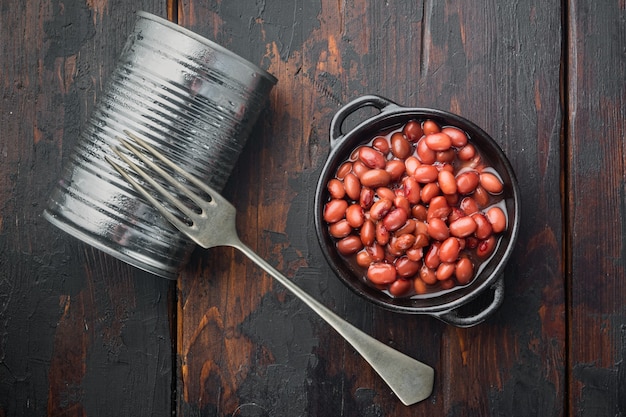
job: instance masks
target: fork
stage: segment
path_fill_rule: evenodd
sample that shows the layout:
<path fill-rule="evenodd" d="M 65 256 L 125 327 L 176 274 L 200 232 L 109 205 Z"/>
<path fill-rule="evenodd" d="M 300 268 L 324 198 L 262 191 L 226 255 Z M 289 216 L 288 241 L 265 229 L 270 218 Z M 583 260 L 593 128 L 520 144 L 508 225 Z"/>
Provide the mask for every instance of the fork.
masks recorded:
<path fill-rule="evenodd" d="M 240 251 L 290 291 L 314 311 L 341 335 L 372 367 L 387 384 L 404 405 L 412 405 L 429 397 L 433 389 L 434 377 L 434 369 L 402 353 L 366 334 L 341 318 L 284 276 L 240 240 L 236 228 L 236 209 L 224 197 L 197 178 L 182 169 L 143 140 L 131 132 L 123 131 L 135 144 L 122 137 L 117 138 L 125 151 L 118 145 L 111 148 L 117 156 L 128 168 L 108 156 L 104 157 L 126 181 L 149 202 L 170 222 L 178 229 L 203 248 L 222 246 L 230 246 Z M 184 202 L 154 179 L 154 177 L 136 164 L 126 153 L 128 152 L 140 161 L 154 173 L 159 175 L 170 187 L 195 205 L 195 209 L 189 207 L 189 202 Z M 153 188 L 153 192 L 166 200 L 181 212 L 176 215 L 130 175 L 127 168 L 133 171 Z M 209 199 L 203 197 L 175 178 L 154 162 L 154 158 L 158 159 L 175 173 L 207 195 Z"/>

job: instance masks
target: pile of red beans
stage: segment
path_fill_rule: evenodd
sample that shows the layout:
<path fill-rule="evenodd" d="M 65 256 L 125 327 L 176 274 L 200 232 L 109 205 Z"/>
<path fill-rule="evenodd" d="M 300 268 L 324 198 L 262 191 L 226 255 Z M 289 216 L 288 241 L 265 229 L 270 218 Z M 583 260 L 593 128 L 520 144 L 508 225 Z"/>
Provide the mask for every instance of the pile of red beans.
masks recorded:
<path fill-rule="evenodd" d="M 372 138 L 367 145 L 359 146 L 337 170 L 336 175 L 327 184 L 329 199 L 324 207 L 323 217 L 341 255 L 363 272 L 363 276 L 369 284 L 395 297 L 408 297 L 438 292 L 469 284 L 482 264 L 493 254 L 500 234 L 508 228 L 502 195 L 503 183 L 499 175 L 486 161 L 461 129 L 451 126 L 440 126 L 432 120 L 412 120 L 400 128 Z"/>

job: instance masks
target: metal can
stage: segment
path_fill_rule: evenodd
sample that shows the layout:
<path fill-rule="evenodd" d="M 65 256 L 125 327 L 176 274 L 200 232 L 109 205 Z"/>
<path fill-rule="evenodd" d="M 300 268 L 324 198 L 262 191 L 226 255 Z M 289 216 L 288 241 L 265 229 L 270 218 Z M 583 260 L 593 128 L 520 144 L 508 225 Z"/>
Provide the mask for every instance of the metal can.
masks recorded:
<path fill-rule="evenodd" d="M 122 179 L 104 158 L 126 129 L 134 132 L 188 172 L 204 180 L 217 191 L 223 188 L 260 114 L 266 105 L 270 91 L 277 81 L 274 76 L 223 47 L 188 30 L 157 16 L 140 11 L 113 73 L 85 126 L 60 179 L 51 194 L 43 216 L 58 228 L 111 255 L 141 269 L 166 278 L 175 279 L 194 247 L 190 240 L 176 229 Z"/>

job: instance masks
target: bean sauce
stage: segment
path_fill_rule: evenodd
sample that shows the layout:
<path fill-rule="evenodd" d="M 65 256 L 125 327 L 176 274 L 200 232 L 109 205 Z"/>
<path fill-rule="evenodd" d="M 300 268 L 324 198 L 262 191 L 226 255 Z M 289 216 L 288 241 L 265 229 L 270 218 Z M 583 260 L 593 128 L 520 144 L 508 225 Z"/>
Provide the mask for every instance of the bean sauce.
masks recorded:
<path fill-rule="evenodd" d="M 500 176 L 472 143 L 466 131 L 453 126 L 441 126 L 432 120 L 411 120 L 400 128 L 373 136 L 367 143 L 354 149 L 327 185 L 329 197 L 324 208 L 323 218 L 341 256 L 356 269 L 360 271 L 365 282 L 393 297 L 416 297 L 433 294 L 470 284 L 495 251 L 498 241 L 508 224 L 503 196 L 504 186 Z"/>

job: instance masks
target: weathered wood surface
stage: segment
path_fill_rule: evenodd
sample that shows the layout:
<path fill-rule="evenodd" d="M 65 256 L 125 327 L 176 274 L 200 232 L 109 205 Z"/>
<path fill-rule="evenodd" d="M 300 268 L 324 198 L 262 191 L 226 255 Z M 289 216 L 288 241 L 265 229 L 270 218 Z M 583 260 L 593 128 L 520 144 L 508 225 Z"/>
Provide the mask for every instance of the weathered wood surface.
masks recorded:
<path fill-rule="evenodd" d="M 626 219 L 625 156 L 626 142 L 626 4 L 622 1 L 599 2 L 575 0 L 568 2 L 567 94 L 566 169 L 566 200 L 569 208 L 567 221 L 570 268 L 568 274 L 571 291 L 569 335 L 570 354 L 567 366 L 570 374 L 569 408 L 579 416 L 614 416 L 626 414 L 626 272 L 624 268 Z"/>
<path fill-rule="evenodd" d="M 133 13 L 137 7 L 163 15 L 166 8 L 162 1 L 109 2 L 31 1 L 2 1 L 0 21 L 0 219 L 0 416 L 60 416 L 137 415 L 166 416 L 171 414 L 171 389 L 172 367 L 169 322 L 169 284 L 112 259 L 53 228 L 41 215 L 52 186 L 98 96 L 134 22 Z"/>
<path fill-rule="evenodd" d="M 624 1 L 449 1 L 341 2 L 325 0 L 273 1 L 114 1 L 4 0 L 0 20 L 0 320 L 0 416 L 122 415 L 153 416 L 423 416 L 611 416 L 625 414 L 626 288 L 623 277 L 625 66 Z M 320 319 L 243 256 L 229 249 L 198 250 L 175 284 L 142 273 L 54 229 L 41 216 L 49 191 L 110 73 L 139 8 L 169 18 L 225 46 L 278 76 L 279 81 L 224 193 L 239 209 L 238 225 L 242 239 L 278 269 L 340 315 L 373 336 L 436 368 L 434 394 L 422 403 L 405 408 L 356 352 Z M 341 104 L 368 93 L 380 94 L 402 105 L 434 107 L 453 111 L 476 122 L 495 138 L 512 161 L 522 188 L 522 233 L 506 273 L 506 302 L 487 322 L 470 329 L 457 329 L 428 317 L 406 317 L 366 305 L 337 280 L 323 258 L 312 227 L 314 187 L 328 151 L 328 122 Z"/>

